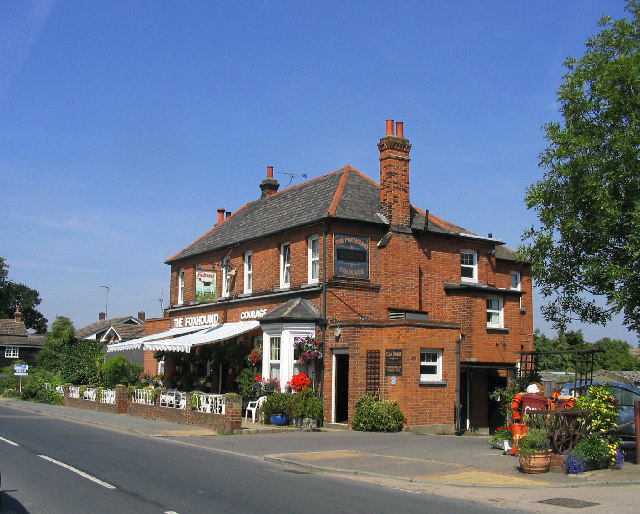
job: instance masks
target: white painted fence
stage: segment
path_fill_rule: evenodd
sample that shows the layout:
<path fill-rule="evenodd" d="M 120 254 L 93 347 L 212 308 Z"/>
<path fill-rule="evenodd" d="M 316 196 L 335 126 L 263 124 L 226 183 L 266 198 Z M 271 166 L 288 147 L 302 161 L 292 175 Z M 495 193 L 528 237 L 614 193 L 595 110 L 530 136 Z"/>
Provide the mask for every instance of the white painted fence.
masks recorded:
<path fill-rule="evenodd" d="M 195 404 L 196 406 L 195 410 L 206 413 L 225 414 L 226 410 L 225 395 L 215 394 L 209 394 L 198 392 L 193 392 L 191 397 L 195 396 L 196 400 Z"/>
<path fill-rule="evenodd" d="M 69 386 L 69 397 L 79 399 L 80 397 L 80 386 Z"/>
<path fill-rule="evenodd" d="M 99 400 L 101 403 L 114 404 L 116 403 L 116 393 L 115 389 L 104 389 L 100 391 L 100 396 Z"/>
<path fill-rule="evenodd" d="M 153 390 L 149 389 L 135 389 L 132 398 L 132 402 L 135 403 L 140 404 L 153 405 L 154 401 L 153 398 Z"/>

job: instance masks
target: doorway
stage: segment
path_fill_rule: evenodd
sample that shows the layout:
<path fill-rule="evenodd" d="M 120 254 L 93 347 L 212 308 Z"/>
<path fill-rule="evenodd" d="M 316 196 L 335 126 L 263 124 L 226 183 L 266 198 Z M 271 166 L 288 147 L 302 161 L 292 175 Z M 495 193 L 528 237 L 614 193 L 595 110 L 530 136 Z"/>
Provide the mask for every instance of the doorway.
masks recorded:
<path fill-rule="evenodd" d="M 348 350 L 336 350 L 333 354 L 333 400 L 334 410 L 333 421 L 339 423 L 348 421 L 348 408 L 349 392 L 348 388 L 349 382 L 349 357 Z"/>

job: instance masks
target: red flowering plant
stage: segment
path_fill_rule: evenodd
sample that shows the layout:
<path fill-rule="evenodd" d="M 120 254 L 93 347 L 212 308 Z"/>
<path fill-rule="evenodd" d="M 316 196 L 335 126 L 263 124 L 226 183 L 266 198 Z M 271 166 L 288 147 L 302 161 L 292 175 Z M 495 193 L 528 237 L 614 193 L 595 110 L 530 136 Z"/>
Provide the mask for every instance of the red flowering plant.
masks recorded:
<path fill-rule="evenodd" d="M 319 360 L 323 358 L 322 346 L 322 342 L 316 340 L 315 336 L 311 335 L 305 337 L 296 337 L 293 344 L 296 357 L 300 364 L 304 364 L 314 359 L 318 359 Z"/>
<path fill-rule="evenodd" d="M 292 390 L 299 391 L 311 385 L 311 381 L 307 374 L 303 373 L 299 373 L 292 376 L 291 380 L 288 383 Z"/>
<path fill-rule="evenodd" d="M 511 424 L 506 425 L 508 426 L 502 427 L 498 427 L 495 432 L 493 436 L 488 440 L 490 445 L 496 444 L 500 447 L 502 447 L 502 441 L 508 441 L 512 440 Z"/>
<path fill-rule="evenodd" d="M 259 346 L 254 348 L 253 348 L 247 357 L 247 361 L 251 366 L 256 367 L 261 360 L 262 358 L 262 350 Z"/>

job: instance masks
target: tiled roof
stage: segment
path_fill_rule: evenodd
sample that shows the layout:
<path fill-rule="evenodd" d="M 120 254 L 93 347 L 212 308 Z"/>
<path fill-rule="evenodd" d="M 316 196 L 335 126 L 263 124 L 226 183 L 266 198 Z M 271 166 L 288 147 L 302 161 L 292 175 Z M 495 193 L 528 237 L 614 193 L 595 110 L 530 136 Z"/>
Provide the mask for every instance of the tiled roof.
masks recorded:
<path fill-rule="evenodd" d="M 261 324 L 266 324 L 285 321 L 292 321 L 299 322 L 306 321 L 314 323 L 322 319 L 322 316 L 313 304 L 308 300 L 301 298 L 292 298 L 285 303 L 277 307 L 259 319 Z"/>
<path fill-rule="evenodd" d="M 80 339 L 85 338 L 94 334 L 107 330 L 111 325 L 122 324 L 130 320 L 137 320 L 137 318 L 130 316 L 126 316 L 124 317 L 112 318 L 101 320 L 80 328 L 75 331 L 75 337 Z"/>
<path fill-rule="evenodd" d="M 44 344 L 44 335 L 36 334 L 29 334 L 24 336 L 6 335 L 0 335 L 0 345 L 5 346 L 27 346 L 42 347 Z"/>
<path fill-rule="evenodd" d="M 137 338 L 143 336 L 145 331 L 145 323 L 137 324 L 124 324 L 119 324 L 113 325 L 109 328 L 116 332 L 119 337 L 121 341 L 126 341 Z"/>
<path fill-rule="evenodd" d="M 25 327 L 24 322 L 20 321 L 15 321 L 15 319 L 0 319 L 0 335 L 26 336 L 28 335 L 27 329 Z"/>
<path fill-rule="evenodd" d="M 331 218 L 378 225 L 383 227 L 387 224 L 380 214 L 380 185 L 349 165 L 336 171 L 254 201 L 247 204 L 187 247 L 168 259 L 165 263 L 170 263 L 186 258 L 195 256 L 322 221 Z M 469 231 L 429 213 L 428 233 L 454 235 L 473 235 Z M 412 207 L 411 218 L 412 230 L 424 230 L 425 211 Z M 512 259 L 512 253 L 502 251 L 499 257 Z"/>

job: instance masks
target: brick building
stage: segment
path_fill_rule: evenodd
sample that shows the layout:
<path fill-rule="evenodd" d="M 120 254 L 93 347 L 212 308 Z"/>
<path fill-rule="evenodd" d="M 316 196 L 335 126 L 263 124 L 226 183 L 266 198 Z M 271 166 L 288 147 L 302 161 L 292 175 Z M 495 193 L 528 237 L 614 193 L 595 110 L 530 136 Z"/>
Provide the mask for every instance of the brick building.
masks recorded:
<path fill-rule="evenodd" d="M 145 367 L 151 374 L 158 370 L 153 351 L 164 352 L 166 366 L 171 366 L 171 356 L 238 340 L 247 345 L 263 343 L 262 376 L 279 378 L 283 384 L 296 372 L 306 371 L 322 381 L 326 422 L 348 422 L 352 417 L 356 399 L 369 391 L 398 401 L 411 427 L 434 431 L 477 429 L 497 424 L 488 395 L 495 387 L 506 385 L 507 375 L 514 370 L 521 350 L 533 350 L 532 284 L 529 266 L 516 262 L 514 254 L 498 238 L 479 236 L 410 204 L 409 185 L 410 142 L 404 137 L 403 124 L 387 120 L 386 135 L 380 141 L 380 184 L 349 166 L 281 191 L 270 166 L 261 185 L 262 196 L 232 213 L 218 208 L 218 222 L 210 231 L 166 261 L 171 267 L 171 303 L 163 319 L 147 320 L 147 335 L 139 341 L 146 348 Z M 312 334 L 325 343 L 323 365 L 300 365 L 294 357 L 294 341 Z M 228 370 L 206 370 L 214 377 L 205 385 L 224 390 Z"/>

